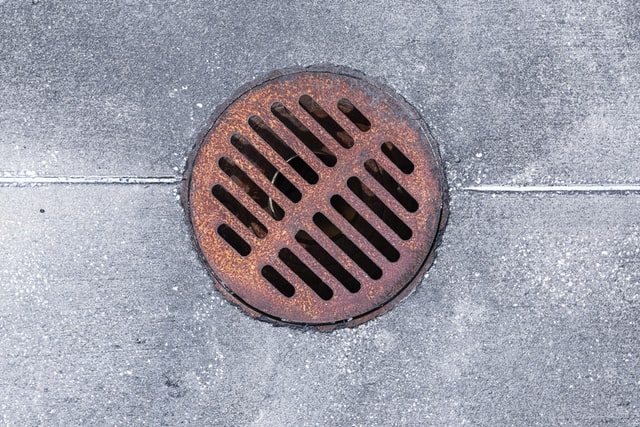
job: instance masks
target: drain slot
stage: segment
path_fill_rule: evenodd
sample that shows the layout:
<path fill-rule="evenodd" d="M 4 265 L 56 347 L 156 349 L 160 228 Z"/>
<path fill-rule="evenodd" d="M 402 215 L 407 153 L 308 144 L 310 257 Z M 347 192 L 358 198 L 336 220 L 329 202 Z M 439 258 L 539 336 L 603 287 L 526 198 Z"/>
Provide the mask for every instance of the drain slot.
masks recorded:
<path fill-rule="evenodd" d="M 364 164 L 366 171 L 377 181 L 409 212 L 416 212 L 418 208 L 418 203 L 392 176 L 373 159 L 369 159 Z"/>
<path fill-rule="evenodd" d="M 302 95 L 299 99 L 299 104 L 344 148 L 351 148 L 354 144 L 354 140 L 329 114 L 308 95 Z"/>
<path fill-rule="evenodd" d="M 408 175 L 412 173 L 414 169 L 413 163 L 391 142 L 386 142 L 381 145 L 381 150 L 403 173 Z"/>
<path fill-rule="evenodd" d="M 412 230 L 381 200 L 363 183 L 356 177 L 352 177 L 348 179 L 347 184 L 348 188 L 359 198 L 381 219 L 403 240 L 409 240 L 412 236 Z"/>
<path fill-rule="evenodd" d="M 275 117 L 279 120 L 302 142 L 328 167 L 333 167 L 337 162 L 337 158 L 333 152 L 328 148 L 302 123 L 280 102 L 277 102 L 271 105 L 271 110 Z"/>
<path fill-rule="evenodd" d="M 314 224 L 364 271 L 370 277 L 375 280 L 382 278 L 382 270 L 356 245 L 337 227 L 322 213 L 316 213 L 313 217 Z"/>
<path fill-rule="evenodd" d="M 248 118 L 248 123 L 253 130 L 282 158 L 289 163 L 294 170 L 309 184 L 316 184 L 319 179 L 318 174 L 301 158 L 296 154 L 294 150 L 283 141 L 260 117 L 254 115 Z"/>
<path fill-rule="evenodd" d="M 270 265 L 267 265 L 262 268 L 261 273 L 264 278 L 286 297 L 291 298 L 295 293 L 295 289 L 291 283 L 286 279 L 276 270 Z"/>
<path fill-rule="evenodd" d="M 267 236 L 267 229 L 254 215 L 221 185 L 217 184 L 212 189 L 213 196 L 244 224 L 250 230 L 255 234 L 255 236 L 261 239 Z"/>
<path fill-rule="evenodd" d="M 284 210 L 274 201 L 254 182 L 250 179 L 246 173 L 237 166 L 234 162 L 227 158 L 224 157 L 219 160 L 219 166 L 230 178 L 266 212 L 270 214 L 274 219 L 280 221 L 284 216 Z"/>
<path fill-rule="evenodd" d="M 323 300 L 330 300 L 333 295 L 333 291 L 308 267 L 291 251 L 287 248 L 284 248 L 279 251 L 279 258 Z"/>
<path fill-rule="evenodd" d="M 356 279 L 332 256 L 305 231 L 300 229 L 295 236 L 296 241 L 326 269 L 331 274 L 351 293 L 355 293 L 359 291 L 361 287 L 360 282 Z"/>
<path fill-rule="evenodd" d="M 230 143 L 270 181 L 276 176 L 278 176 L 274 183 L 277 189 L 295 204 L 301 200 L 301 194 L 299 190 L 261 154 L 257 150 L 248 140 L 239 134 L 235 133 L 230 137 Z"/>
<path fill-rule="evenodd" d="M 225 224 L 221 224 L 217 229 L 217 233 L 235 250 L 242 256 L 247 256 L 251 253 L 251 248 L 249 244 L 231 228 Z"/>
<path fill-rule="evenodd" d="M 355 107 L 351 101 L 345 98 L 343 98 L 338 101 L 337 106 L 340 111 L 357 127 L 362 131 L 365 132 L 369 131 L 371 128 L 371 122 Z"/>
<path fill-rule="evenodd" d="M 358 232 L 370 242 L 373 246 L 391 262 L 397 261 L 400 257 L 399 252 L 367 221 L 339 195 L 334 195 L 331 199 L 331 204 L 337 212 L 341 214 Z"/>

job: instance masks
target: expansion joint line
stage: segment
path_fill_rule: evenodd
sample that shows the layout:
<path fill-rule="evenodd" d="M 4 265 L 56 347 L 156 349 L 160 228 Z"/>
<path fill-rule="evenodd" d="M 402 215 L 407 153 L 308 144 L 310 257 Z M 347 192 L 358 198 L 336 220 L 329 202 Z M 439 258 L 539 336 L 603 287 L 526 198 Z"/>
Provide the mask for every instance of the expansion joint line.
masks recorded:
<path fill-rule="evenodd" d="M 607 184 L 603 185 L 593 184 L 585 184 L 583 185 L 577 184 L 575 185 L 482 185 L 463 187 L 460 190 L 474 192 L 499 193 L 640 193 L 640 184 Z"/>
<path fill-rule="evenodd" d="M 136 177 L 138 176 L 0 176 L 0 186 L 16 185 L 17 186 L 51 184 L 135 184 L 139 185 L 162 184 L 176 184 L 182 181 L 182 177 L 178 176 Z"/>
<path fill-rule="evenodd" d="M 0 176 L 0 186 L 19 186 L 53 184 L 122 184 L 145 185 L 158 185 L 177 184 L 182 181 L 182 176 L 149 176 L 145 177 L 133 176 Z M 640 184 L 606 184 L 602 185 L 596 184 L 554 185 L 487 185 L 464 186 L 457 189 L 461 191 L 491 193 L 640 193 Z"/>

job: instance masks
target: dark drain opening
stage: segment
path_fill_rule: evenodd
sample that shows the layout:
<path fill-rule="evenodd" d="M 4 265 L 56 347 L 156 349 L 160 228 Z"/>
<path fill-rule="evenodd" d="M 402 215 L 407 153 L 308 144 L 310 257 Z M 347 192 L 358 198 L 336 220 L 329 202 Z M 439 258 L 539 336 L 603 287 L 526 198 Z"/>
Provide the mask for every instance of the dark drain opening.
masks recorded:
<path fill-rule="evenodd" d="M 377 181 L 409 212 L 416 212 L 418 208 L 418 203 L 392 176 L 373 159 L 369 159 L 364 163 L 366 171 Z"/>
<path fill-rule="evenodd" d="M 412 231 L 398 216 L 363 183 L 356 177 L 351 177 L 347 182 L 349 189 L 358 197 L 381 219 L 403 240 L 409 240 L 412 236 Z"/>
<path fill-rule="evenodd" d="M 302 95 L 299 99 L 299 103 L 323 128 L 341 145 L 345 148 L 351 148 L 354 144 L 354 140 L 329 114 L 308 95 Z"/>
<path fill-rule="evenodd" d="M 414 166 L 412 162 L 391 142 L 386 142 L 381 145 L 381 150 L 402 172 L 406 174 L 410 174 L 414 171 Z"/>
<path fill-rule="evenodd" d="M 291 283 L 286 279 L 276 270 L 272 266 L 268 265 L 262 268 L 261 273 L 263 277 L 285 296 L 289 298 L 295 294 L 295 289 Z"/>
<path fill-rule="evenodd" d="M 330 300 L 333 295 L 332 289 L 325 284 L 321 279 L 288 248 L 284 248 L 279 251 L 278 256 L 287 266 L 311 288 L 318 296 L 324 300 Z"/>
<path fill-rule="evenodd" d="M 382 278 L 382 270 L 357 246 L 337 227 L 325 216 L 321 213 L 317 213 L 313 216 L 313 220 L 317 227 L 360 267 L 370 277 L 376 280 Z"/>
<path fill-rule="evenodd" d="M 281 172 L 276 172 L 272 179 L 272 183 L 277 187 L 285 186 L 288 181 Z M 276 205 L 272 207 L 272 203 L 274 203 L 273 199 L 269 198 L 269 206 L 272 212 L 271 213 L 274 217 L 278 215 Z M 297 155 L 296 157 L 290 159 L 286 162 L 290 164 L 296 164 L 294 163 L 301 161 Z M 321 159 L 326 159 L 327 155 L 323 153 L 314 153 L 317 157 Z"/>
<path fill-rule="evenodd" d="M 337 106 L 339 110 L 343 112 L 348 119 L 362 131 L 365 132 L 369 131 L 371 128 L 371 123 L 351 102 L 351 101 L 345 98 L 341 98 L 338 102 Z"/>
<path fill-rule="evenodd" d="M 282 220 L 284 217 L 284 210 L 263 191 L 253 180 L 231 160 L 225 157 L 224 157 L 219 160 L 219 167 L 248 195 L 264 210 L 272 216 L 276 220 Z"/>
<path fill-rule="evenodd" d="M 223 187 L 218 184 L 213 187 L 212 192 L 213 196 L 235 216 L 250 230 L 259 238 L 265 238 L 267 234 L 267 229 L 254 215 Z"/>
<path fill-rule="evenodd" d="M 334 167 L 337 161 L 337 158 L 333 152 L 328 148 L 303 124 L 280 102 L 276 102 L 271 106 L 271 110 L 274 115 L 301 141 L 328 167 Z"/>
<path fill-rule="evenodd" d="M 251 248 L 249 244 L 232 229 L 226 224 L 223 224 L 218 227 L 217 232 L 226 242 L 242 256 L 246 256 L 250 254 Z"/>
<path fill-rule="evenodd" d="M 310 254 L 329 272 L 350 292 L 355 293 L 359 291 L 361 287 L 360 282 L 356 279 L 332 256 L 305 231 L 301 229 L 295 236 L 296 241 Z"/>
<path fill-rule="evenodd" d="M 288 162 L 297 173 L 310 184 L 316 184 L 319 178 L 316 172 L 290 147 L 261 119 L 257 115 L 249 116 L 248 123 L 253 130 L 283 159 Z"/>
<path fill-rule="evenodd" d="M 295 203 L 299 202 L 302 196 L 299 190 L 261 154 L 255 148 L 247 139 L 236 133 L 231 136 L 230 140 L 231 144 L 269 180 L 273 182 L 276 188 L 290 200 Z M 273 179 L 277 176 L 277 179 Z"/>
<path fill-rule="evenodd" d="M 382 254 L 391 262 L 397 261 L 400 257 L 399 253 L 381 234 L 339 195 L 334 195 L 331 199 L 331 204 L 337 212 L 338 212 L 364 237 Z"/>

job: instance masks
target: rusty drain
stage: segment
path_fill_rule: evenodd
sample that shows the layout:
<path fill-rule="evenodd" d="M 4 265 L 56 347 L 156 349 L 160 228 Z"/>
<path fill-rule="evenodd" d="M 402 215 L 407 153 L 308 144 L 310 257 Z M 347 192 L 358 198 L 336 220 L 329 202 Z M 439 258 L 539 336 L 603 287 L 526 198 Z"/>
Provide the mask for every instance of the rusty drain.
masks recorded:
<path fill-rule="evenodd" d="M 329 66 L 279 71 L 245 89 L 215 113 L 212 127 L 193 150 L 184 176 L 183 203 L 193 231 L 194 241 L 220 292 L 251 315 L 277 323 L 313 327 L 324 330 L 360 324 L 384 312 L 413 289 L 433 260 L 436 240 L 446 221 L 446 184 L 436 144 L 412 107 L 390 90 L 354 71 Z"/>

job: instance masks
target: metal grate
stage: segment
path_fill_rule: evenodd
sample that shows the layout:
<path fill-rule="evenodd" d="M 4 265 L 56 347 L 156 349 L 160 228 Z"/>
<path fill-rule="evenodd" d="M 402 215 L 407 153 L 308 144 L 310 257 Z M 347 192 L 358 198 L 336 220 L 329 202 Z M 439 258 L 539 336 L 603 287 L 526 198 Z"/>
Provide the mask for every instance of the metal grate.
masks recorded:
<path fill-rule="evenodd" d="M 183 200 L 193 230 L 195 242 L 223 294 L 251 314 L 276 322 L 328 329 L 359 324 L 383 312 L 415 286 L 433 258 L 434 242 L 446 219 L 446 188 L 436 144 L 421 125 L 414 110 L 390 91 L 342 69 L 315 69 L 280 72 L 252 86 L 218 111 L 211 129 L 194 149 L 185 176 Z"/>

